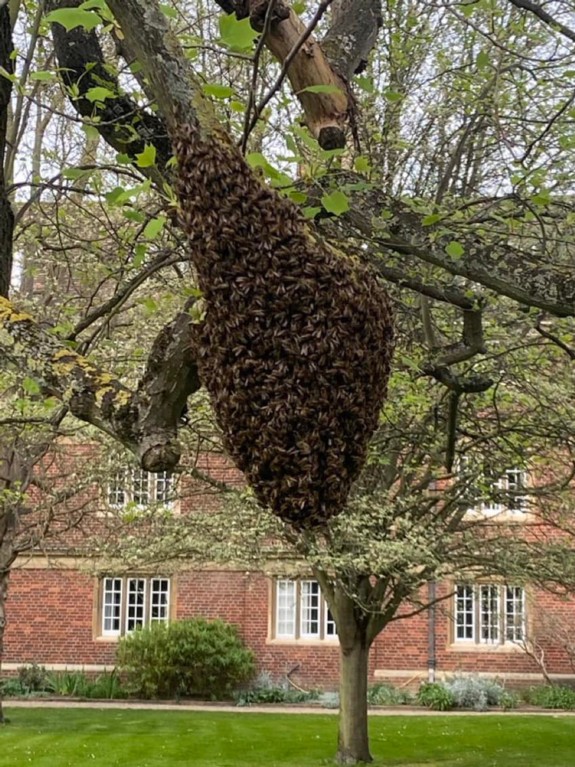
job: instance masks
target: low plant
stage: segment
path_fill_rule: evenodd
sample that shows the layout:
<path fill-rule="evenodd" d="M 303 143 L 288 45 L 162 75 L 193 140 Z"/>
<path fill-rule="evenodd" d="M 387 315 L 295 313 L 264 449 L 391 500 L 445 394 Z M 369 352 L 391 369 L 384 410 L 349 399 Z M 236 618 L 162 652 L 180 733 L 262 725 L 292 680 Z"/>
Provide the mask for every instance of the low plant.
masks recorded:
<path fill-rule="evenodd" d="M 571 687 L 558 685 L 547 685 L 530 688 L 525 694 L 525 698 L 528 703 L 539 707 L 552 709 L 575 710 L 575 689 Z"/>
<path fill-rule="evenodd" d="M 15 697 L 22 696 L 27 694 L 18 678 L 8 678 L 0 681 L 0 696 L 5 697 Z"/>
<path fill-rule="evenodd" d="M 501 696 L 499 704 L 502 709 L 506 711 L 514 709 L 518 707 L 520 703 L 520 696 L 516 693 L 505 690 Z"/>
<path fill-rule="evenodd" d="M 18 670 L 18 680 L 24 694 L 42 692 L 46 690 L 47 672 L 43 666 L 35 663 L 21 666 Z"/>
<path fill-rule="evenodd" d="M 423 683 L 420 688 L 417 695 L 417 702 L 421 705 L 434 710 L 445 711 L 454 708 L 455 704 L 455 699 L 452 693 L 442 683 Z"/>
<path fill-rule="evenodd" d="M 128 693 L 124 689 L 116 672 L 105 672 L 95 678 L 91 678 L 83 672 L 77 671 L 64 671 L 62 672 L 54 672 L 47 674 L 46 685 L 46 690 L 58 696 L 97 699 L 112 699 L 128 697 Z"/>
<path fill-rule="evenodd" d="M 244 646 L 235 627 L 220 620 L 208 621 L 201 618 L 196 618 L 169 624 L 158 624 L 138 630 L 120 640 L 117 652 L 117 667 L 121 676 L 126 679 L 126 688 L 132 693 L 145 698 L 197 697 L 211 699 L 231 697 L 233 690 L 246 683 L 253 675 L 255 668 L 253 653 Z"/>
<path fill-rule="evenodd" d="M 398 705 L 404 705 L 412 703 L 414 699 L 413 695 L 407 691 L 398 689 L 388 684 L 381 683 L 372 686 L 368 689 L 367 698 L 369 705 L 393 706 Z"/>
<path fill-rule="evenodd" d="M 503 686 L 494 680 L 481 678 L 476 676 L 455 676 L 444 683 L 445 688 L 452 693 L 457 708 L 471 708 L 478 711 L 482 711 L 487 710 L 489 706 L 497 706 L 501 705 L 501 700 L 505 690 Z"/>
<path fill-rule="evenodd" d="M 275 687 L 254 688 L 238 692 L 235 696 L 236 705 L 241 706 L 245 706 L 261 704 L 286 703 L 301 703 L 315 699 L 318 696 L 312 692 L 299 691 L 294 689 L 287 689 L 279 686 Z"/>
<path fill-rule="evenodd" d="M 336 691 L 327 691 L 319 694 L 318 699 L 319 704 L 323 707 L 329 709 L 334 709 L 339 708 L 340 700 L 339 693 Z"/>

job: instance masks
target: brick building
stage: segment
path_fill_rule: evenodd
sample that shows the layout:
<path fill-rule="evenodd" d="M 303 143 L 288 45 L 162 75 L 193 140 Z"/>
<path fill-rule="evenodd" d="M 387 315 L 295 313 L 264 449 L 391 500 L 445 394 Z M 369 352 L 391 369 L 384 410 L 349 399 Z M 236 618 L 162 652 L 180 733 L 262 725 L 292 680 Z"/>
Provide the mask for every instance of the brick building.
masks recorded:
<path fill-rule="evenodd" d="M 90 672 L 113 668 L 117 638 L 141 625 L 193 616 L 224 619 L 236 625 L 247 645 L 255 651 L 259 668 L 281 681 L 288 674 L 301 686 L 335 688 L 338 676 L 338 643 L 335 626 L 316 582 L 310 579 L 269 578 L 260 572 L 232 569 L 181 570 L 171 575 L 160 572 L 111 572 L 99 577 L 89 573 L 71 547 L 64 553 L 55 549 L 51 555 L 37 552 L 18 562 L 11 577 L 3 668 L 10 672 L 23 664 L 35 662 L 53 669 L 83 669 Z M 541 681 L 541 667 L 532 656 L 543 658 L 547 673 L 558 680 L 575 681 L 573 644 L 569 645 L 570 626 L 575 626 L 575 602 L 533 588 L 510 584 L 481 582 L 477 583 L 438 583 L 427 586 L 445 599 L 418 615 L 391 623 L 375 641 L 371 652 L 370 682 L 384 681 L 399 685 L 415 685 L 432 673 L 439 677 L 459 672 L 496 676 L 516 685 Z M 110 482 L 107 500 L 117 506 L 130 502 L 162 501 L 170 490 L 170 478 L 137 472 L 131 476 L 129 486 L 123 481 Z M 511 472 L 505 481 L 512 483 L 519 481 Z M 482 512 L 494 514 L 501 510 L 489 507 Z"/>

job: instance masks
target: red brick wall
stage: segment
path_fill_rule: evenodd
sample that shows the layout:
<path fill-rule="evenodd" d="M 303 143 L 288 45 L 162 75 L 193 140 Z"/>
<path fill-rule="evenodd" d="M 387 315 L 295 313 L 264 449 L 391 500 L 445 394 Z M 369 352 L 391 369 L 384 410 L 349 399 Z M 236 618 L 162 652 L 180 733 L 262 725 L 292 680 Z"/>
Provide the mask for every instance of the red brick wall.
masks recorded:
<path fill-rule="evenodd" d="M 11 578 L 4 662 L 11 663 L 113 665 L 116 643 L 94 637 L 93 603 L 95 596 L 95 578 L 70 569 L 16 569 Z M 180 619 L 194 615 L 227 620 L 237 626 L 243 639 L 256 653 L 258 667 L 279 680 L 297 666 L 291 678 L 303 687 L 336 687 L 338 678 L 339 652 L 337 642 L 280 642 L 269 638 L 270 581 L 260 573 L 210 571 L 180 573 L 174 578 L 175 617 Z M 424 679 L 428 665 L 428 634 L 429 616 L 427 612 L 391 623 L 377 639 L 371 653 L 370 682 L 378 678 L 376 671 L 389 674 L 395 682 L 407 681 L 412 674 Z M 438 672 L 486 672 L 494 675 L 506 673 L 538 673 L 538 666 L 521 650 L 502 648 L 462 649 L 452 642 L 448 602 L 436 607 L 436 656 Z M 543 615 L 565 616 L 575 625 L 575 605 L 540 591 L 530 599 L 530 622 L 537 636 L 537 623 Z M 565 652 L 547 637 L 543 643 L 548 670 L 556 675 L 574 673 Z"/>
<path fill-rule="evenodd" d="M 10 663 L 71 664 L 97 664 L 114 665 L 115 643 L 103 640 L 96 640 L 93 635 L 94 579 L 88 575 L 74 570 L 58 569 L 15 569 L 11 575 L 7 605 L 8 621 L 5 637 L 3 662 Z"/>

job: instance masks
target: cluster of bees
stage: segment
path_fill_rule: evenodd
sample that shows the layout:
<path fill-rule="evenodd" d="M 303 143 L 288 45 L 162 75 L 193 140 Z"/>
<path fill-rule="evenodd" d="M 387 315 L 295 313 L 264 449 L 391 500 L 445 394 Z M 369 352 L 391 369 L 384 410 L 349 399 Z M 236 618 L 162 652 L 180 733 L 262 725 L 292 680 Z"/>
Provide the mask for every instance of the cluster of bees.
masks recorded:
<path fill-rule="evenodd" d="M 200 376 L 209 393 L 226 448 L 263 505 L 297 528 L 319 527 L 344 508 L 351 485 L 364 464 L 369 439 L 375 429 L 386 390 L 393 344 L 393 325 L 389 299 L 376 277 L 364 266 L 314 239 L 293 204 L 262 184 L 231 145 L 203 136 L 194 128 L 183 125 L 176 139 L 182 224 L 190 240 L 191 254 L 205 302 L 205 318 L 197 327 L 198 364 Z"/>

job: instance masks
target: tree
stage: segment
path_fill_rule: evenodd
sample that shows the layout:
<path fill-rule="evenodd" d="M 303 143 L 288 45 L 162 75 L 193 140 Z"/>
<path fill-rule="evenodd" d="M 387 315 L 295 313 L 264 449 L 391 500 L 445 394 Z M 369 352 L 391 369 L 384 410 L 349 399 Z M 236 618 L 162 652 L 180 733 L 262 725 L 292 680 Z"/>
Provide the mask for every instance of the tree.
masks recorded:
<path fill-rule="evenodd" d="M 421 353 L 410 355 L 412 369 L 437 381 L 447 392 L 446 442 L 440 458 L 450 471 L 461 431 L 458 421 L 469 394 L 487 391 L 493 379 L 482 373 L 488 325 L 504 335 L 526 324 L 508 319 L 519 307 L 536 310 L 525 321 L 572 359 L 573 282 L 571 272 L 570 177 L 560 159 L 572 140 L 565 89 L 571 53 L 557 40 L 566 28 L 548 27 L 504 2 L 460 7 L 452 2 L 422 12 L 418 3 L 391 3 L 383 10 L 372 0 L 334 2 L 322 54 L 316 37 L 330 2 L 321 2 L 306 22 L 283 3 L 218 3 L 230 17 L 220 32 L 230 51 L 251 51 L 247 107 L 238 139 L 245 149 L 254 126 L 265 130 L 265 108 L 286 78 L 290 79 L 314 138 L 292 125 L 290 149 L 304 178 L 296 185 L 258 152 L 248 158 L 268 180 L 304 206 L 314 229 L 306 230 L 282 198 L 267 191 L 241 158 L 221 126 L 230 116 L 208 104 L 206 92 L 224 100 L 231 95 L 221 83 L 202 84 L 156 3 L 110 2 L 80 9 L 77 2 L 49 3 L 56 52 L 73 108 L 149 181 L 167 200 L 165 218 L 172 217 L 171 152 L 165 129 L 173 136 L 192 186 L 179 185 L 186 228 L 203 291 L 212 294 L 220 276 L 210 272 L 209 254 L 237 246 L 241 234 L 248 257 L 252 225 L 255 257 L 262 245 L 276 247 L 270 222 L 285 218 L 293 229 L 289 235 L 308 253 L 324 252 L 320 239 L 331 241 L 360 261 L 368 261 L 390 283 L 420 295 L 418 308 L 408 300 L 409 315 L 422 320 L 413 338 Z M 188 311 L 198 296 L 191 296 L 160 334 L 151 351 L 147 372 L 135 389 L 72 349 L 87 326 L 81 320 L 65 343 L 0 298 L 0 346 L 5 360 L 27 371 L 45 393 L 59 397 L 72 414 L 108 432 L 139 456 L 146 469 L 173 467 L 180 455 L 177 434 L 186 400 L 199 386 L 196 355 L 215 353 L 214 336 L 200 330 Z M 123 79 L 106 63 L 95 30 L 101 19 L 114 31 L 121 56 L 131 63 L 141 91 L 158 105 L 156 114 L 122 90 Z M 258 102 L 256 98 L 264 43 L 281 62 L 278 77 Z M 358 83 L 368 92 L 365 114 L 357 114 L 346 80 L 363 67 L 374 45 L 372 68 Z M 338 159 L 348 127 L 369 150 L 365 156 L 350 150 L 356 168 Z M 342 757 L 367 759 L 366 742 L 348 743 L 342 733 Z M 362 461 L 364 446 L 348 460 L 351 465 L 337 509 Z M 90 325 L 119 306 L 117 296 L 88 315 Z M 256 456 L 261 470 L 251 483 L 266 482 L 266 457 Z M 546 93 L 538 95 L 530 84 L 545 72 Z M 557 63 L 552 78 L 545 69 L 554 44 Z M 162 8 L 171 17 L 190 9 L 178 4 Z M 386 365 L 385 354 L 370 370 L 376 379 Z M 386 49 L 376 46 L 380 19 Z M 225 228 L 228 221 L 249 225 L 248 229 Z M 438 313 L 438 303 L 455 308 L 446 314 Z M 269 218 L 259 221 L 262 203 Z M 246 19 L 263 34 L 258 39 Z M 389 325 L 381 315 L 380 332 Z M 320 166 L 321 175 L 305 171 Z M 208 378 L 218 377 L 204 365 Z"/>

